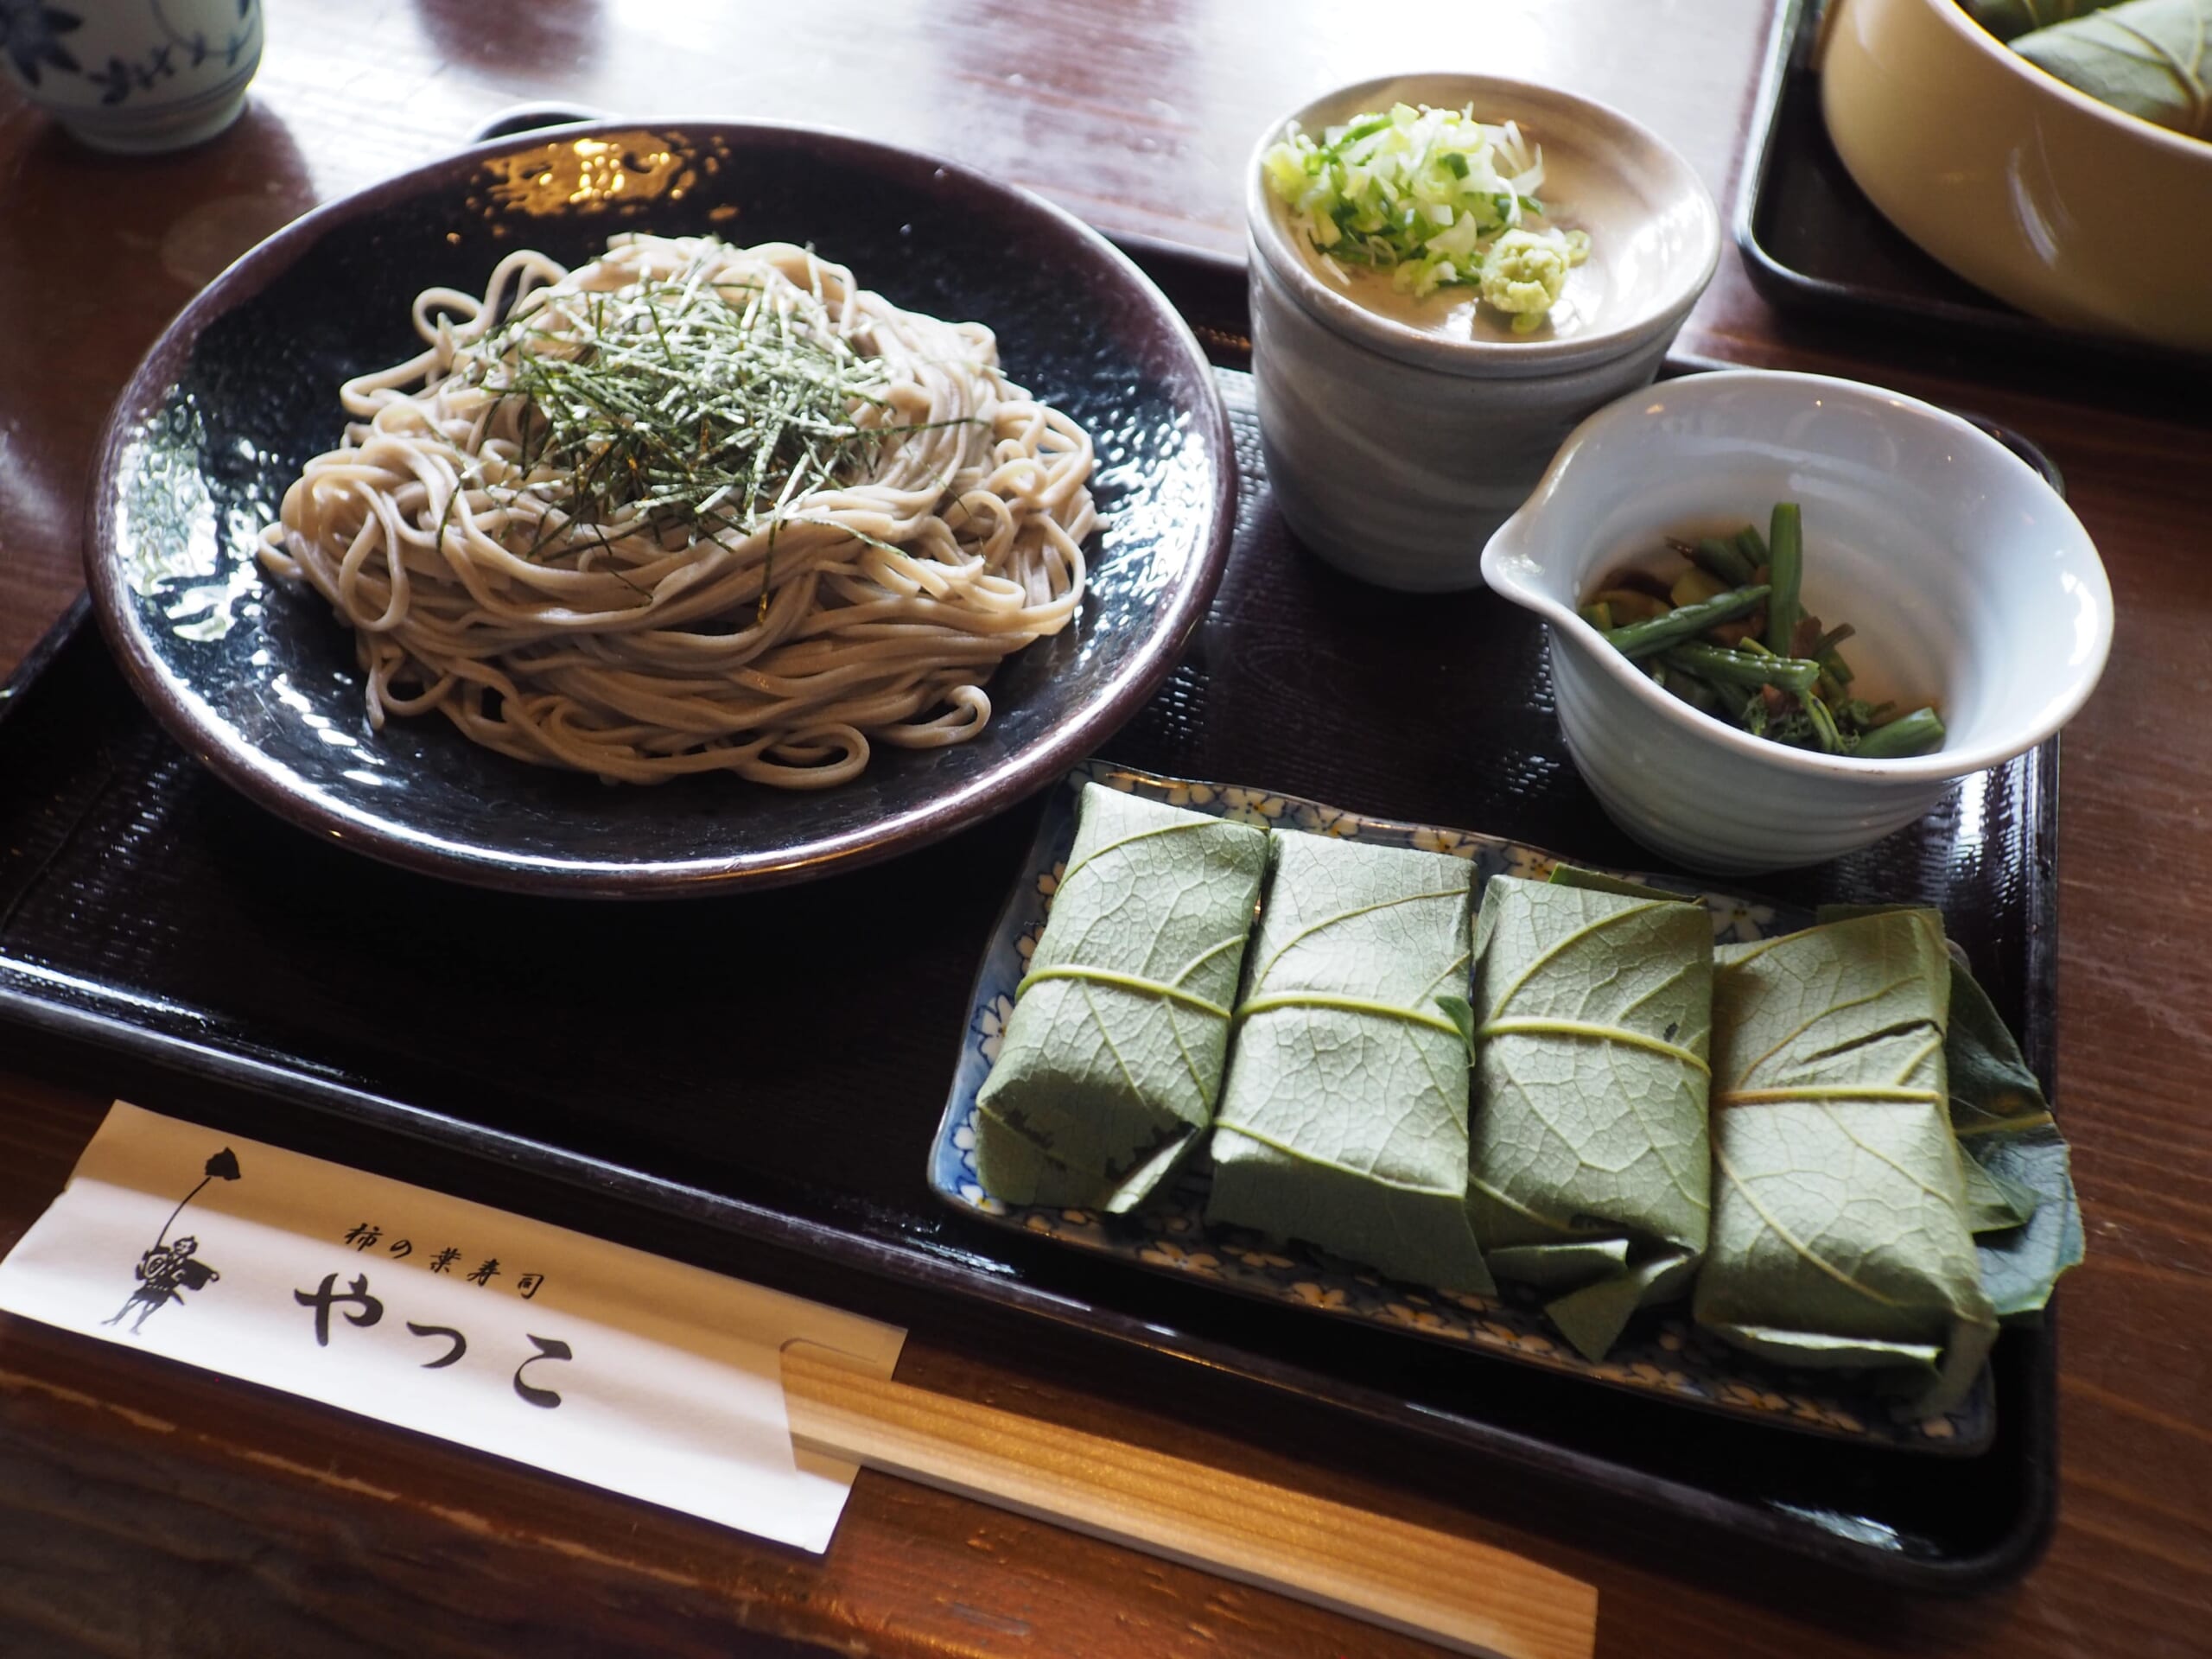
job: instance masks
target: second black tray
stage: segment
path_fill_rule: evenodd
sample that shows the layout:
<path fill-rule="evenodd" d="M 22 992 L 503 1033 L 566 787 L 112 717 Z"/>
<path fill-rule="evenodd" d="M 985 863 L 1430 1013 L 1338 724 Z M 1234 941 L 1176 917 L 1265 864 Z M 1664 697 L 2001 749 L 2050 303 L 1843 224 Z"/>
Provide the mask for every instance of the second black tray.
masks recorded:
<path fill-rule="evenodd" d="M 80 613 L 16 679 L 0 726 L 0 1063 L 142 1088 L 154 1108 L 210 1099 L 245 1132 L 409 1171 L 408 1147 L 494 1182 L 525 1174 L 558 1220 L 566 1182 L 582 1214 L 613 1203 L 680 1234 L 683 1254 L 742 1274 L 770 1248 L 995 1309 L 988 1338 L 1019 1363 L 1038 1319 L 1162 1356 L 1195 1389 L 1238 1378 L 1425 1437 L 1470 1471 L 1510 1469 L 1630 1524 L 1679 1526 L 1908 1587 L 1970 1589 L 2020 1572 L 2049 1531 L 2055 1490 L 2053 1334 L 2011 1331 L 1997 1351 L 1998 1440 L 1982 1458 L 1936 1460 L 1801 1439 L 1408 1340 L 1350 1340 L 1325 1324 L 1080 1257 L 948 1214 L 928 1189 L 925 1156 L 962 1037 L 968 987 L 998 904 L 1035 826 L 1036 804 L 880 868 L 762 894 L 639 907 L 540 899 L 454 887 L 356 857 L 258 812 L 176 749 L 130 696 Z M 1566 756 L 1554 717 L 1541 628 L 1524 612 L 1481 592 L 1408 600 L 1343 579 L 1287 539 L 1262 474 L 1249 377 L 1223 370 L 1243 474 L 1236 545 L 1211 614 L 1161 693 L 1105 747 L 1109 758 L 1178 776 L 1249 778 L 1380 815 L 1502 832 L 1599 863 L 1649 868 L 1651 861 L 1605 821 Z M 2056 745 L 1977 778 L 1923 823 L 1851 860 L 1758 885 L 1796 903 L 1885 898 L 1938 904 L 2048 1085 L 2051 1062 Z M 1241 282 L 1232 267 L 1154 262 L 1164 284 L 1226 359 L 1242 340 Z"/>

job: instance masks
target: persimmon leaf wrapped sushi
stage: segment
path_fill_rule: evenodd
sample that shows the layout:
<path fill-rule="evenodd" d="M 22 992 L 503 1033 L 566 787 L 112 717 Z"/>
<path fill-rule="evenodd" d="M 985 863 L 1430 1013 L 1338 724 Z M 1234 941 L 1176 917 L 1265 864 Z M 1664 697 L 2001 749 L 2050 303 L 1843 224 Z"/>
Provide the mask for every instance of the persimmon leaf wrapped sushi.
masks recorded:
<path fill-rule="evenodd" d="M 1478 1237 L 1494 1275 L 1543 1287 L 1551 1319 L 1586 1358 L 1601 1360 L 1637 1306 L 1685 1294 L 1707 1243 L 1710 1178 L 1707 1102 L 1713 944 L 1711 918 L 1705 906 L 1619 882 L 1596 888 L 1573 874 L 1552 884 L 1495 876 L 1485 889 L 1478 930 L 1474 987 L 1476 1058 L 1469 1203 Z"/>
<path fill-rule="evenodd" d="M 1212 1145 L 1215 1173 L 1207 1219 L 1304 1241 L 1412 1282 L 1486 1294 L 1493 1287 L 1466 1214 L 1470 863 L 1446 855 L 1284 832 L 1274 837 L 1269 877 Z"/>
<path fill-rule="evenodd" d="M 1087 783 L 1079 799 L 1077 833 L 993 1067 L 976 1099 L 977 1171 L 983 1189 L 1001 1201 L 1129 1210 L 1172 1173 L 1209 1128 L 1219 1093 L 1233 1003 L 1265 865 L 1267 831 Z"/>
<path fill-rule="evenodd" d="M 1887 1371 L 1924 1414 L 1948 1410 L 1970 1390 L 1999 1328 L 1981 1279 L 1962 1160 L 1952 1128 L 1945 1055 L 1952 969 L 1936 916 L 1928 911 L 1899 911 L 1835 921 L 1753 944 L 1719 947 L 1715 961 L 1713 1110 L 1714 1211 L 1711 1243 L 1693 1299 L 1696 1322 L 1730 1343 L 1784 1364 Z"/>

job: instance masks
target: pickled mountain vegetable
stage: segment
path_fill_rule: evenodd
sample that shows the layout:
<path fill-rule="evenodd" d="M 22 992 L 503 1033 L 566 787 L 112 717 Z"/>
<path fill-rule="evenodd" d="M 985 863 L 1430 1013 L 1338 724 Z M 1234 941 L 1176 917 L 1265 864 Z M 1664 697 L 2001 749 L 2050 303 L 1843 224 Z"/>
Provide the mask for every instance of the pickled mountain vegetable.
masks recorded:
<path fill-rule="evenodd" d="M 1669 581 L 1636 571 L 1618 572 L 1605 580 L 1581 608 L 1581 616 L 1661 687 L 1707 715 L 1773 741 L 1865 760 L 1894 760 L 1939 750 L 1947 734 L 1932 706 L 1901 711 L 1893 702 L 1872 703 L 1852 690 L 1855 675 L 1840 648 L 1856 632 L 1848 623 L 1828 629 L 1802 607 L 1804 554 L 1802 515 L 1794 503 L 1774 507 L 1768 537 L 1748 526 L 1732 537 L 1669 542 L 1688 565 Z"/>

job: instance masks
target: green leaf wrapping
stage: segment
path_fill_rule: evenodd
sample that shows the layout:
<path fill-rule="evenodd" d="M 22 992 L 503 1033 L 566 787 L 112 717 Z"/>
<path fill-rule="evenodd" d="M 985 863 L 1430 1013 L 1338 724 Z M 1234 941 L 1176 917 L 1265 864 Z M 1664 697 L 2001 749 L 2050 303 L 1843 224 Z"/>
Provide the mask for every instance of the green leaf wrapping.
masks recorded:
<path fill-rule="evenodd" d="M 1872 1367 L 1892 1373 L 1928 1415 L 1950 1408 L 1971 1389 L 1997 1331 L 1997 1313 L 1984 1289 L 1968 1217 L 1961 1160 L 1951 1130 L 1944 1056 L 1951 966 L 1932 912 L 1909 911 L 1855 917 L 1767 941 L 1716 950 L 1713 1052 L 1713 1217 L 1709 1252 L 1693 1298 L 1695 1321 L 1735 1344 L 1783 1363 L 1817 1367 Z"/>
<path fill-rule="evenodd" d="M 2082 1260 L 2084 1236 L 2068 1149 L 2036 1077 L 1986 994 L 1974 978 L 1956 944 L 1951 944 L 1950 1000 L 1945 1054 L 1951 1123 L 1961 1149 L 1984 1287 L 2002 1319 L 2032 1321 L 2046 1306 L 2056 1280 Z M 1896 907 L 1826 906 L 1817 914 L 1821 922 Z"/>
<path fill-rule="evenodd" d="M 1497 875 L 1484 893 L 1475 972 L 1477 1102 L 1472 1122 L 1469 1202 L 1476 1234 L 1494 1274 L 1563 1292 L 1547 1305 L 1554 1321 L 1586 1359 L 1601 1360 L 1637 1306 L 1683 1294 L 1706 1248 L 1709 1217 L 1708 1057 L 1713 950 L 1711 917 L 1703 906 L 1620 882 L 1540 883 Z"/>
<path fill-rule="evenodd" d="M 1950 1032 L 1946 1051 L 1952 1125 L 1969 1170 L 2005 1198 L 2005 1211 L 1990 1212 L 1991 1228 L 1976 1228 L 1983 1285 L 2001 1319 L 2032 1322 L 2044 1311 L 2057 1279 L 2083 1259 L 2084 1234 L 2068 1149 L 2031 1071 L 1985 993 L 1955 954 L 1952 965 Z"/>
<path fill-rule="evenodd" d="M 1205 1134 L 1218 1097 L 1232 1006 L 1266 861 L 1268 832 L 1247 825 L 1173 808 L 1092 784 L 1084 785 L 1071 853 L 990 1074 L 976 1098 L 977 1172 L 985 1191 L 1006 1202 L 1128 1210 L 1167 1178 Z"/>
<path fill-rule="evenodd" d="M 2104 104 L 2185 135 L 2212 137 L 2212 0 L 2133 0 L 2020 35 L 2010 41 L 2011 48 L 2041 69 Z"/>
<path fill-rule="evenodd" d="M 2044 28 L 2119 3 L 2119 0 L 1960 0 L 1964 10 L 1997 39 L 2008 41 L 2023 34 Z"/>
<path fill-rule="evenodd" d="M 1494 1290 L 1466 1213 L 1468 1055 L 1465 1031 L 1471 864 L 1445 855 L 1360 845 L 1298 832 L 1274 836 L 1270 876 L 1211 1147 L 1216 1169 L 1207 1221 L 1249 1228 L 1278 1238 L 1299 1238 L 1407 1281 L 1484 1294 Z"/>
<path fill-rule="evenodd" d="M 1547 880 L 1549 885 L 1580 888 L 1630 898 L 1694 904 L 1694 900 L 1650 886 L 1643 882 L 1562 863 L 1554 864 Z"/>

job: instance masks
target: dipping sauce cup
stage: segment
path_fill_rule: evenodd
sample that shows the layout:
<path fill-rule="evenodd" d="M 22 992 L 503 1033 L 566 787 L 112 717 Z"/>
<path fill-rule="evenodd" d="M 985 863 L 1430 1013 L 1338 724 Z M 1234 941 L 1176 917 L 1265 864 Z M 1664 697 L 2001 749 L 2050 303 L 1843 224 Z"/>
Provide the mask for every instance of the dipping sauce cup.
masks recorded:
<path fill-rule="evenodd" d="M 1387 78 L 1346 87 L 1308 104 L 1268 128 L 1248 165 L 1249 267 L 1258 409 L 1268 476 L 1289 526 L 1319 556 L 1351 575 L 1389 588 L 1427 592 L 1479 586 L 1483 543 L 1529 493 L 1562 440 L 1585 416 L 1653 378 L 1680 327 L 1715 271 L 1720 244 L 1719 219 L 1702 181 L 1673 149 L 1640 124 L 1601 105 L 1558 91 L 1490 76 L 1438 74 Z M 1393 289 L 1389 271 L 1351 269 L 1342 281 L 1317 257 L 1268 182 L 1262 159 L 1293 121 L 1319 141 L 1326 127 L 1400 104 L 1471 110 L 1486 124 L 1518 124 L 1525 140 L 1541 148 L 1548 224 L 1591 236 L 1589 257 L 1573 270 L 1545 327 L 1521 334 L 1464 284 L 1416 300 Z"/>

